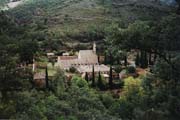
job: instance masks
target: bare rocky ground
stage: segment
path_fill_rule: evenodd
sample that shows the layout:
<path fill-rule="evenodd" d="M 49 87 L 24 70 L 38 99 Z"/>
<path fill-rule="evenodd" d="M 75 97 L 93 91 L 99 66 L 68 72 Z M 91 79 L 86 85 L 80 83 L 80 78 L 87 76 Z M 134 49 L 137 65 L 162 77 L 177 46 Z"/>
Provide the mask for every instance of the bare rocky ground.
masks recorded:
<path fill-rule="evenodd" d="M 10 2 L 6 5 L 10 8 L 14 8 L 23 3 L 23 1 L 21 0 L 19 1 L 14 2 Z"/>

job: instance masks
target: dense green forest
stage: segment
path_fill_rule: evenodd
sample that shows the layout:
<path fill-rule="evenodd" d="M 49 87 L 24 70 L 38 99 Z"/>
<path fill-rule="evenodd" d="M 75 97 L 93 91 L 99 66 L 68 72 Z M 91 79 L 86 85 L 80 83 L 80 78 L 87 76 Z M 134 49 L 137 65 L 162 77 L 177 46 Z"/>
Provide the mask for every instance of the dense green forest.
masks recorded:
<path fill-rule="evenodd" d="M 173 4 L 167 0 L 168 4 L 162 0 L 73 0 L 24 0 L 22 4 L 14 8 L 0 11 L 0 119 L 35 120 L 180 120 L 180 38 L 180 29 L 179 0 L 174 1 Z M 100 73 L 96 76 L 90 78 L 86 75 L 84 79 L 75 74 L 69 82 L 66 76 L 66 71 L 56 67 L 54 76 L 49 81 L 48 74 L 51 68 L 47 65 L 44 71 L 46 74 L 46 88 L 38 88 L 33 81 L 32 62 L 37 61 L 42 64 L 54 64 L 54 61 L 49 61 L 46 57 L 47 52 L 54 52 L 57 56 L 62 54 L 65 51 L 75 52 L 84 49 L 90 49 L 92 41 L 96 41 L 98 55 L 106 56 L 103 64 L 110 66 L 110 76 L 107 83 Z M 129 74 L 134 73 L 136 68 L 127 65 L 127 58 L 132 55 L 130 51 L 136 51 L 134 62 L 138 68 L 150 70 L 147 74 L 143 74 L 137 77 L 131 76 L 124 79 L 112 80 L 112 69 L 118 73 L 124 70 Z M 0 0 L 0 7 L 6 5 L 7 1 Z M 118 89 L 121 94 L 116 94 L 112 91 Z"/>

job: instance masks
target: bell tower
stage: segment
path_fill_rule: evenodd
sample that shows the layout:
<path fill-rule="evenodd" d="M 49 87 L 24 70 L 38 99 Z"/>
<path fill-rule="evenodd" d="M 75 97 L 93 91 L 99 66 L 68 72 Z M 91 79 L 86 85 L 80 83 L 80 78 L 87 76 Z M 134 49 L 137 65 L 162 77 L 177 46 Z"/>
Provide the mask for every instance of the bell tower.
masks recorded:
<path fill-rule="evenodd" d="M 96 44 L 97 43 L 93 42 L 93 51 L 96 55 Z"/>

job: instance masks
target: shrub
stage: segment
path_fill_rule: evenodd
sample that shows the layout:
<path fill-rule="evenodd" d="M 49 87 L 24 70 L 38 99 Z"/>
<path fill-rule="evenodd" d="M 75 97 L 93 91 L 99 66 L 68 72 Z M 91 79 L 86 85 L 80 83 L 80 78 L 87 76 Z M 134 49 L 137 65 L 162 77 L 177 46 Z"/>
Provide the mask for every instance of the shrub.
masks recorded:
<path fill-rule="evenodd" d="M 121 66 L 117 65 L 113 67 L 115 68 L 114 69 L 116 73 L 120 73 L 122 70 Z"/>
<path fill-rule="evenodd" d="M 69 72 L 74 73 L 77 71 L 75 67 L 70 67 Z"/>
<path fill-rule="evenodd" d="M 88 85 L 87 81 L 83 79 L 80 77 L 74 76 L 71 80 L 73 85 L 80 87 L 78 88 L 88 87 Z"/>
<path fill-rule="evenodd" d="M 136 68 L 132 66 L 130 66 L 127 68 L 127 72 L 131 74 L 134 73 L 136 73 Z"/>
<path fill-rule="evenodd" d="M 106 108 L 108 109 L 113 105 L 111 104 L 115 102 L 113 101 L 115 101 L 111 95 L 112 94 L 101 94 L 100 97 L 100 99 Z"/>

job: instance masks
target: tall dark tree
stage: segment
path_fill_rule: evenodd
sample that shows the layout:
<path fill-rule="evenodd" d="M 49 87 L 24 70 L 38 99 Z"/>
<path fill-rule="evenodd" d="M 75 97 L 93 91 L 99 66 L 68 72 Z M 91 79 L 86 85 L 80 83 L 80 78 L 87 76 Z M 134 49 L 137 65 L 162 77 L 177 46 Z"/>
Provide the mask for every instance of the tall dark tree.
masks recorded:
<path fill-rule="evenodd" d="M 153 59 L 153 63 L 154 65 L 157 59 L 157 54 L 154 54 Z"/>
<path fill-rule="evenodd" d="M 142 68 L 146 68 L 148 65 L 148 63 L 147 52 L 143 51 L 141 51 L 140 65 Z"/>
<path fill-rule="evenodd" d="M 114 59 L 112 53 L 110 51 L 109 55 L 109 59 L 110 57 L 109 62 L 112 66 L 114 62 Z"/>
<path fill-rule="evenodd" d="M 109 81 L 109 87 L 112 88 L 113 82 L 113 75 L 111 74 L 113 74 L 112 70 L 112 66 L 110 66 Z"/>
<path fill-rule="evenodd" d="M 95 75 L 94 66 L 93 64 L 92 71 L 92 87 L 95 87 Z"/>
<path fill-rule="evenodd" d="M 104 58 L 104 63 L 106 66 L 107 62 L 107 55 L 105 51 Z"/>
<path fill-rule="evenodd" d="M 138 51 L 135 61 L 136 66 L 139 66 L 140 64 L 140 56 Z"/>
<path fill-rule="evenodd" d="M 148 66 L 148 59 L 147 52 L 145 52 L 144 55 L 145 67 L 146 69 Z"/>
<path fill-rule="evenodd" d="M 128 63 L 127 60 L 127 55 L 125 55 L 124 58 L 124 64 L 126 67 Z"/>
<path fill-rule="evenodd" d="M 85 80 L 88 82 L 89 81 L 88 74 L 86 71 L 85 76 Z"/>
<path fill-rule="evenodd" d="M 98 77 L 98 81 L 97 85 L 101 91 L 102 89 L 103 91 L 103 86 L 102 79 L 100 71 L 99 70 Z"/>
<path fill-rule="evenodd" d="M 151 51 L 148 56 L 148 59 L 149 65 L 152 65 L 152 56 Z"/>
<path fill-rule="evenodd" d="M 48 72 L 48 68 L 46 66 L 45 73 L 46 86 L 47 90 L 49 87 L 49 83 Z"/>
<path fill-rule="evenodd" d="M 100 55 L 98 55 L 98 63 L 100 63 Z"/>
<path fill-rule="evenodd" d="M 143 69 L 144 65 L 144 58 L 143 60 L 144 56 L 144 53 L 145 52 L 141 51 L 140 56 L 140 67 L 142 67 Z"/>

